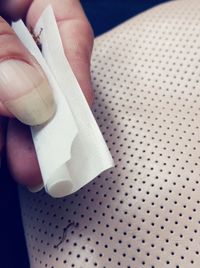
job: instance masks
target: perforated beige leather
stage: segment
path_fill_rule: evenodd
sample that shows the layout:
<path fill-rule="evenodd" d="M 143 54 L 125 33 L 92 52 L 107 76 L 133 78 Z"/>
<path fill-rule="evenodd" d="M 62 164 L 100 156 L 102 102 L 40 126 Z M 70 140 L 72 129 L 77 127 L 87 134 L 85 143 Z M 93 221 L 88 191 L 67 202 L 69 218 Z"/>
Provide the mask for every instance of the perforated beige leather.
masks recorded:
<path fill-rule="evenodd" d="M 200 0 L 175 1 L 159 6 L 136 17 L 96 39 L 92 62 L 92 75 L 96 99 L 94 109 L 94 113 L 114 158 L 116 167 L 104 173 L 78 192 L 68 197 L 56 200 L 43 193 L 33 194 L 21 188 L 20 192 L 22 214 L 30 261 L 32 268 L 72 268 L 91 268 L 95 267 L 104 268 L 161 268 L 168 267 L 179 268 L 200 268 L 200 100 Z"/>

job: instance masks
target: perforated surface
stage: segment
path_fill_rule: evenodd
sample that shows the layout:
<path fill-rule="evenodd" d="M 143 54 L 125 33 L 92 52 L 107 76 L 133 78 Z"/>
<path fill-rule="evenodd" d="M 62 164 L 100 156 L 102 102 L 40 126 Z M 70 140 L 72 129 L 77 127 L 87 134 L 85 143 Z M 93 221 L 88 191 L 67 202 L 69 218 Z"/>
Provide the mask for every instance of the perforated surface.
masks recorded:
<path fill-rule="evenodd" d="M 199 267 L 200 257 L 200 182 L 200 137 L 199 133 L 200 117 L 200 39 L 200 1 L 185 0 L 168 3 L 153 9 L 129 21 L 112 31 L 98 38 L 95 43 L 92 65 L 92 73 L 96 99 L 94 110 L 95 115 L 114 158 L 116 167 L 100 176 L 77 193 L 65 198 L 57 200 L 51 198 L 44 193 L 32 194 L 25 190 L 20 190 L 22 213 L 31 266 L 35 268 L 45 267 L 54 268 L 72 267 L 129 268 L 147 267 L 156 268 L 171 267 L 178 268 Z M 71 222 L 78 223 L 78 227 L 68 225 Z M 64 233 L 64 242 L 60 241 Z"/>

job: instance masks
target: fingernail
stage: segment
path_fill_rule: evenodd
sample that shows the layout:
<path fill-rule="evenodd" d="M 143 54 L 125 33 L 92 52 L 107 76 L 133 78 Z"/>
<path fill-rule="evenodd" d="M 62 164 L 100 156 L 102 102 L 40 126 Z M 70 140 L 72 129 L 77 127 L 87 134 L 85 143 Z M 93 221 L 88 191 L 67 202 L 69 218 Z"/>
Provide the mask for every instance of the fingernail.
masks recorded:
<path fill-rule="evenodd" d="M 35 187 L 28 187 L 28 190 L 33 193 L 34 193 L 38 192 L 42 190 L 44 186 L 43 183 Z"/>
<path fill-rule="evenodd" d="M 22 122 L 28 125 L 39 125 L 46 122 L 54 115 L 56 107 L 51 89 L 47 80 L 42 73 L 34 67 L 22 61 L 16 60 L 7 60 L 0 63 L 0 98 L 3 103 L 8 110 L 18 119 Z"/>

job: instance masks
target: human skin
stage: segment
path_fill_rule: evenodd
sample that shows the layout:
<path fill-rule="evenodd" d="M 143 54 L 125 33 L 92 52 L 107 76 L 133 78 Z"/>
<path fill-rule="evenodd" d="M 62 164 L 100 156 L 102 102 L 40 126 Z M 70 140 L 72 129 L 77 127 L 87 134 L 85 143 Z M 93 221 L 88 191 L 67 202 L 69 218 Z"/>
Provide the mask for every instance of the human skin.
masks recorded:
<path fill-rule="evenodd" d="M 8 81 L 5 86 L 3 82 L 1 84 L 1 69 L 10 71 L 10 65 L 5 64 L 5 61 L 14 59 L 14 67 L 18 69 L 19 61 L 25 62 L 41 74 L 40 67 L 36 61 L 23 46 L 13 32 L 8 23 L 12 20 L 23 18 L 29 28 L 33 28 L 45 7 L 50 3 L 54 11 L 57 23 L 66 55 L 89 104 L 91 107 L 93 100 L 93 96 L 90 75 L 90 61 L 93 44 L 93 32 L 89 23 L 78 0 L 6 0 L 8 1 L 0 0 L 0 12 L 1 16 L 0 21 L 0 153 L 6 150 L 8 163 L 11 173 L 16 181 L 30 188 L 34 188 L 41 184 L 42 179 L 29 128 L 26 124 L 30 125 L 37 123 L 38 118 L 34 115 L 24 124 L 15 118 L 16 114 L 10 110 L 5 104 L 9 101 L 17 98 L 18 94 L 26 95 L 29 89 L 25 87 L 18 92 L 11 83 L 13 81 Z M 51 118 L 54 113 L 48 112 L 44 109 L 41 111 L 47 114 L 44 120 Z M 5 122 L 4 117 L 9 121 L 5 131 Z M 9 84 L 10 88 L 4 88 Z M 51 112 L 54 109 L 50 107 Z M 30 98 L 29 102 L 33 101 Z"/>

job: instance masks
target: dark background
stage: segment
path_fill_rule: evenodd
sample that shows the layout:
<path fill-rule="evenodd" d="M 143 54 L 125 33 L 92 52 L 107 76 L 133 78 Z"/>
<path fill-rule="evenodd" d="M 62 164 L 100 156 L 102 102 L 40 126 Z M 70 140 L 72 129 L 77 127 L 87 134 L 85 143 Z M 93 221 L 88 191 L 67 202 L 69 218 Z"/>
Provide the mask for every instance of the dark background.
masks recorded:
<path fill-rule="evenodd" d="M 10 175 L 6 167 L 6 162 L 4 158 L 2 165 L 4 167 L 0 171 L 0 243 L 0 267 L 5 268 L 29 268 L 28 260 L 20 214 L 20 210 L 17 192 L 17 187 Z M 166 1 L 167 0 L 95 0 L 80 0 L 94 30 L 95 36 L 97 36 L 135 15 L 153 6 Z"/>
<path fill-rule="evenodd" d="M 94 30 L 95 36 L 97 36 L 110 29 L 122 22 L 138 14 L 143 11 L 156 5 L 160 3 L 167 2 L 167 0 L 81 0 L 81 2 L 86 14 L 89 19 Z"/>

